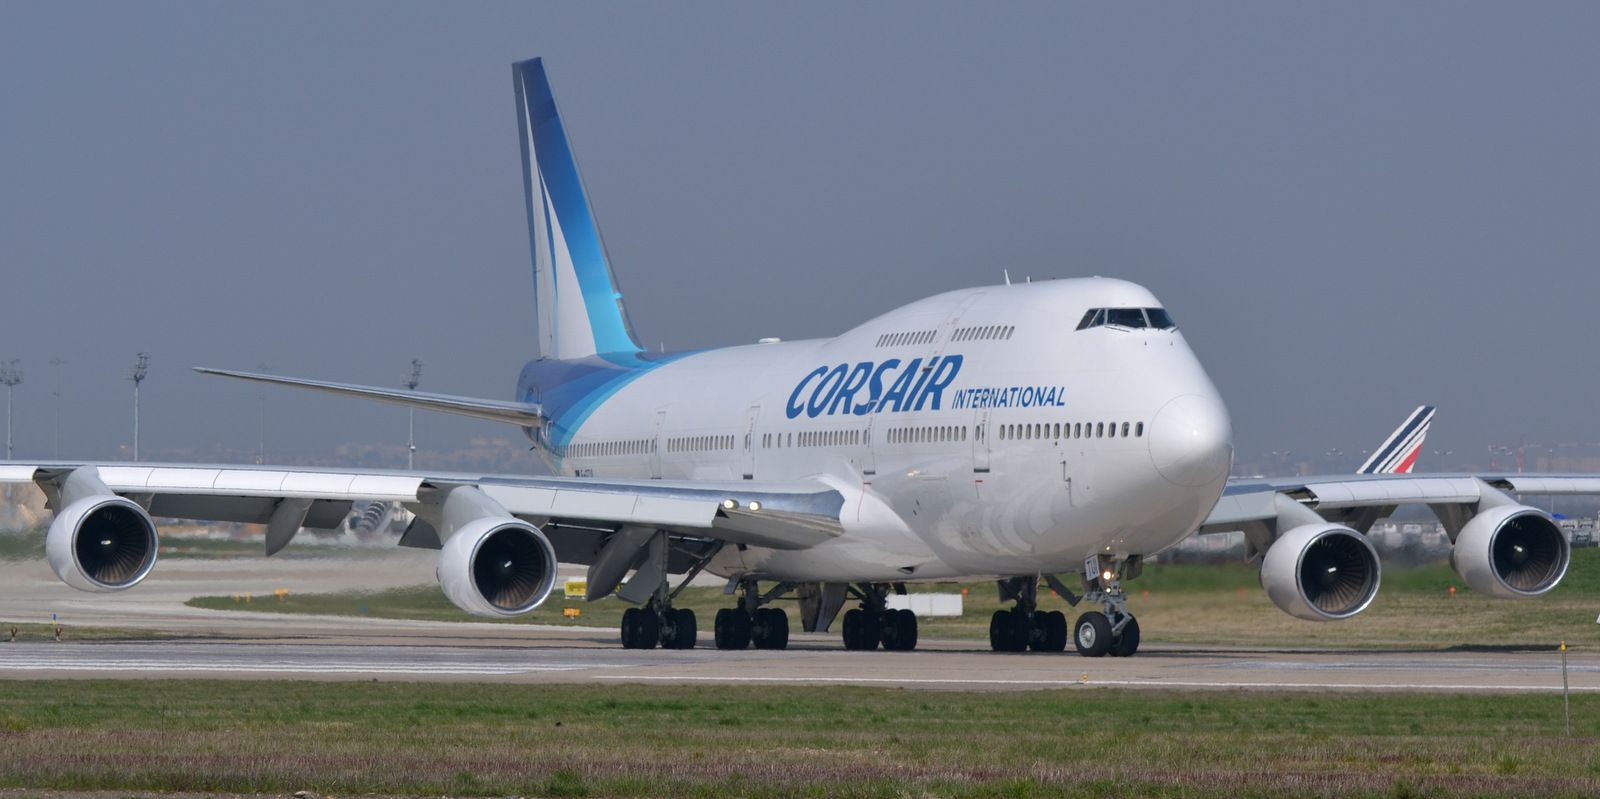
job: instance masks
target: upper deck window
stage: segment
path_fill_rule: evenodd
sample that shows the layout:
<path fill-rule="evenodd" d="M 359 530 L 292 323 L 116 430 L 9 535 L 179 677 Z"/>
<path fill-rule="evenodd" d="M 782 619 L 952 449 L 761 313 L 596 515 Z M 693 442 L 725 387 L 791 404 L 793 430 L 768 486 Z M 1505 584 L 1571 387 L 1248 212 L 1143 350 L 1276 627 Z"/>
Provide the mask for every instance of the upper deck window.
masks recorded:
<path fill-rule="evenodd" d="M 1111 326 L 1126 329 L 1135 329 L 1150 328 L 1164 330 L 1175 329 L 1175 324 L 1166 310 L 1161 308 L 1098 308 L 1087 310 L 1076 329 L 1081 330 L 1094 327 Z"/>

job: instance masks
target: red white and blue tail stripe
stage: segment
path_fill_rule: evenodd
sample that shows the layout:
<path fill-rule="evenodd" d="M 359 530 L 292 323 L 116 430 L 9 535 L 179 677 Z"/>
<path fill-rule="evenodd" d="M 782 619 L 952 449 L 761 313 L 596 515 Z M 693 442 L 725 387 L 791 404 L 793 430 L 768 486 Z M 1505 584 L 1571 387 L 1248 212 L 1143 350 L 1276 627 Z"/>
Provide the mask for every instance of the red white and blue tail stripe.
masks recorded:
<path fill-rule="evenodd" d="M 1419 407 L 1398 427 L 1360 468 L 1357 474 L 1406 474 L 1412 472 L 1435 412 L 1435 406 L 1424 405 Z"/>

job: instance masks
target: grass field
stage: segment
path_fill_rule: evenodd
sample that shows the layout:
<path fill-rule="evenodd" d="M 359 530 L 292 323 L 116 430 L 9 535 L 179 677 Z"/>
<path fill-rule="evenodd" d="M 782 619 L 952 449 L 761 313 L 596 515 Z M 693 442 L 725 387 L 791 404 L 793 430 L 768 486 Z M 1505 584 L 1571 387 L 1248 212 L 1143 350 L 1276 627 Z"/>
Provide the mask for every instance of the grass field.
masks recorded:
<path fill-rule="evenodd" d="M 1100 690 L 1011 693 L 934 693 L 852 688 L 352 684 L 188 682 L 0 682 L 0 787 L 42 790 L 171 791 L 350 794 L 721 797 L 754 796 L 808 797 L 1255 796 L 1491 795 L 1592 796 L 1600 792 L 1600 697 L 1574 697 L 1574 738 L 1563 737 L 1559 696 L 1329 695 L 1129 692 Z"/>
<path fill-rule="evenodd" d="M 1334 623 L 1307 622 L 1285 615 L 1265 597 L 1253 565 L 1151 565 L 1139 579 L 1128 582 L 1131 609 L 1138 615 L 1145 641 L 1323 647 L 1555 646 L 1563 639 L 1574 645 L 1600 645 L 1600 549 L 1575 550 L 1572 567 L 1562 585 L 1545 597 L 1519 601 L 1496 600 L 1472 593 L 1445 564 L 1384 573 L 1382 590 L 1370 609 L 1352 620 Z M 434 585 L 375 592 L 292 595 L 282 599 L 256 597 L 248 604 L 229 596 L 196 598 L 188 604 L 205 608 L 450 620 L 477 620 L 452 606 Z M 986 638 L 990 613 L 1001 606 L 993 583 L 914 585 L 912 590 L 967 591 L 962 618 L 922 618 L 921 631 L 925 637 Z M 563 599 L 558 592 L 537 611 L 506 623 L 559 624 L 616 627 L 626 604 L 613 598 L 593 603 Z M 715 610 L 733 603 L 716 588 L 690 588 L 680 594 L 680 605 L 696 610 L 706 641 Z M 1057 597 L 1044 597 L 1041 605 L 1075 612 Z M 798 630 L 798 609 L 787 602 L 793 627 Z M 578 608 L 582 615 L 575 619 L 562 616 L 565 608 Z"/>

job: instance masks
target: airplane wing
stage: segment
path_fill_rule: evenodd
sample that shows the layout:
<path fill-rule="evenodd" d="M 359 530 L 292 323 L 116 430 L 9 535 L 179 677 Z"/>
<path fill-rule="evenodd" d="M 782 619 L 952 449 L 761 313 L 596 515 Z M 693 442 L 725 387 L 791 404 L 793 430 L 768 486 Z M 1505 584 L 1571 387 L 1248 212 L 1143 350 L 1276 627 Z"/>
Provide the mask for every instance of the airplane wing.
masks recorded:
<path fill-rule="evenodd" d="M 527 544 L 548 551 L 548 557 L 530 556 L 545 574 L 537 600 L 515 604 L 456 603 L 481 615 L 509 615 L 536 607 L 553 582 L 555 562 L 591 565 L 590 593 L 595 599 L 613 592 L 629 569 L 645 567 L 646 555 L 655 555 L 657 573 L 679 573 L 699 568 L 726 544 L 793 550 L 814 547 L 841 535 L 846 503 L 864 501 L 861 491 L 816 480 L 787 483 L 630 480 L 434 472 L 366 471 L 259 466 L 53 462 L 0 462 L 0 484 L 36 483 L 56 514 L 47 544 L 52 564 L 67 583 L 86 590 L 121 590 L 141 580 L 154 563 L 155 526 L 152 520 L 167 518 L 266 524 L 265 552 L 270 556 L 285 547 L 301 528 L 337 528 L 357 501 L 398 502 L 414 515 L 399 545 L 450 551 L 457 538 L 474 540 L 460 567 L 481 589 L 486 579 L 478 558 L 499 531 L 514 528 L 525 533 Z M 58 526 L 71 530 L 55 552 Z M 441 583 L 452 593 L 442 560 Z M 518 553 L 503 557 L 508 569 Z"/>
<path fill-rule="evenodd" d="M 540 404 L 511 401 L 502 401 L 342 383 L 246 372 L 196 367 L 197 372 L 249 381 L 304 389 L 342 396 L 361 398 L 428 410 L 454 414 L 529 427 L 542 424 L 545 418 Z"/>
<path fill-rule="evenodd" d="M 1600 495 L 1600 474 L 1423 474 L 1395 473 L 1385 474 L 1233 479 L 1200 529 L 1201 533 L 1245 531 L 1252 556 L 1265 550 L 1275 536 L 1275 528 L 1287 529 L 1295 522 L 1333 521 L 1366 534 L 1378 519 L 1388 516 L 1401 504 L 1426 504 L 1435 510 L 1454 539 L 1462 523 L 1482 507 L 1509 503 L 1522 504 L 1511 495 Z"/>

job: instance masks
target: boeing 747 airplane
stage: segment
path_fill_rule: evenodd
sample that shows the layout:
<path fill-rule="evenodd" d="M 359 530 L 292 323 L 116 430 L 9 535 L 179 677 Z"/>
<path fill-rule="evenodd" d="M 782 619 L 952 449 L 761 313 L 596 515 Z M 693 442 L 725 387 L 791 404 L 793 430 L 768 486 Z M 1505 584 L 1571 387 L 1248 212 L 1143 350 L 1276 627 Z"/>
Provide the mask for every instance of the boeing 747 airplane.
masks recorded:
<path fill-rule="evenodd" d="M 1517 494 L 1600 494 L 1600 477 L 1576 475 L 1410 475 L 1432 408 L 1420 408 L 1355 475 L 1230 480 L 1232 422 L 1216 388 L 1163 302 L 1141 285 L 1105 278 L 1051 280 L 950 291 L 896 308 L 833 337 L 657 354 L 639 346 L 606 255 L 540 59 L 513 65 L 538 331 L 537 358 L 522 368 L 512 400 L 487 400 L 219 370 L 200 371 L 508 423 L 523 429 L 554 475 L 536 476 L 135 463 L 43 462 L 0 464 L 0 482 L 37 483 L 56 512 L 47 537 L 48 561 L 63 581 L 85 591 L 119 591 L 137 585 L 157 565 L 157 517 L 265 524 L 265 554 L 283 549 L 300 529 L 335 527 L 358 501 L 400 502 L 414 517 L 398 544 L 439 550 L 437 580 L 452 603 L 475 615 L 514 616 L 536 609 L 553 590 L 559 562 L 587 565 L 589 601 L 616 595 L 628 603 L 620 640 L 628 648 L 695 647 L 698 623 L 693 612 L 673 606 L 677 588 L 703 572 L 726 579 L 735 599 L 715 617 L 713 638 L 718 649 L 785 648 L 791 621 L 774 600 L 796 595 L 805 630 L 828 630 L 840 614 L 845 648 L 911 650 L 918 641 L 916 616 L 887 607 L 886 597 L 915 581 L 993 578 L 1012 606 L 993 615 L 990 640 L 994 650 L 1061 652 L 1071 643 L 1084 656 L 1133 655 L 1141 638 L 1125 589 L 1147 559 L 1199 531 L 1244 530 L 1267 594 L 1284 612 L 1312 621 L 1347 619 L 1365 610 L 1380 588 L 1380 562 L 1364 533 L 1401 503 L 1427 503 L 1443 521 L 1454 544 L 1454 565 L 1471 588 L 1500 598 L 1536 597 L 1556 587 L 1569 565 L 1569 544 L 1548 514 L 1517 499 Z M 1084 611 L 1073 620 L 1037 607 L 1041 582 Z"/>

